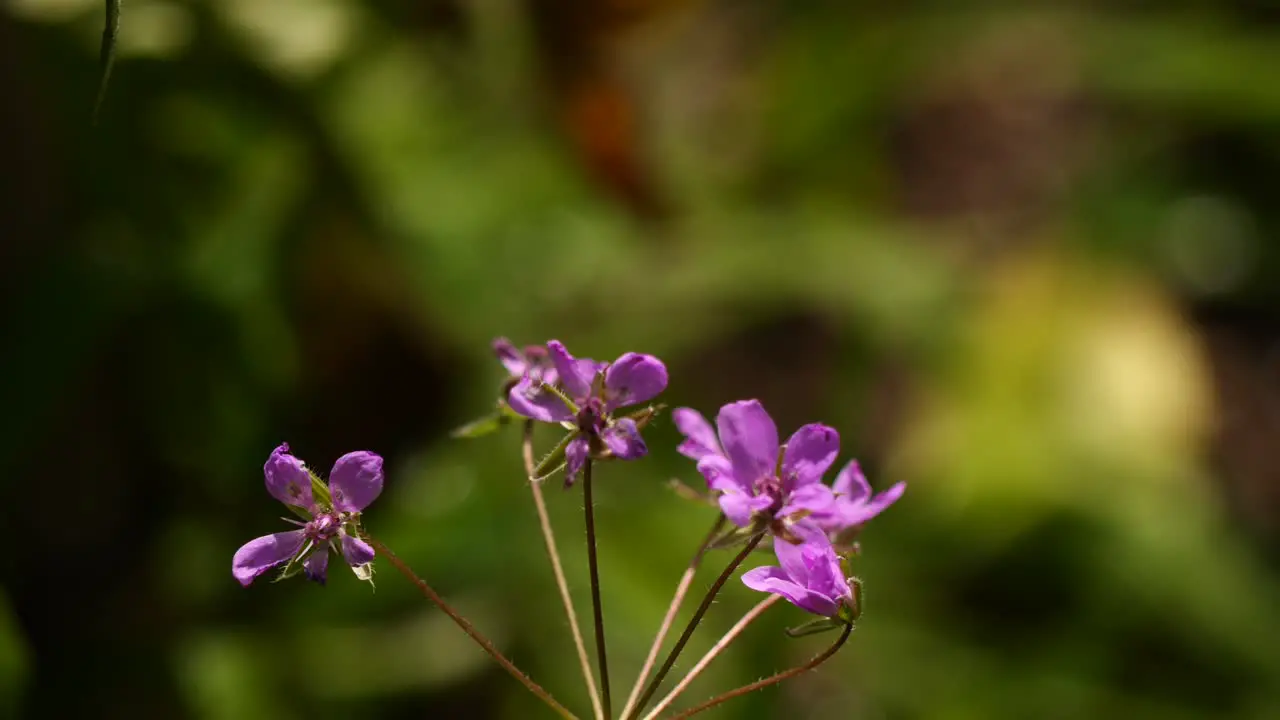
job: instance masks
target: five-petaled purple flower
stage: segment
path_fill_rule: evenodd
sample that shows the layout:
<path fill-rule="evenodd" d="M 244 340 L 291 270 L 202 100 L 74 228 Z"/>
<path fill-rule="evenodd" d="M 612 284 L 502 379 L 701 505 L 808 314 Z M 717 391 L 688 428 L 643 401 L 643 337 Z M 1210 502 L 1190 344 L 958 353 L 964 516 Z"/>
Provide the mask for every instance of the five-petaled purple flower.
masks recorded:
<path fill-rule="evenodd" d="M 643 403 L 655 397 L 665 389 L 668 379 L 665 365 L 653 356 L 629 352 L 622 355 L 612 363 L 601 363 L 585 358 L 574 358 L 559 341 L 551 340 L 546 346 L 563 393 L 552 391 L 546 375 L 540 378 L 528 375 L 508 392 L 508 405 L 519 414 L 542 422 L 571 423 L 578 432 L 565 448 L 567 481 L 571 482 L 583 466 L 589 455 L 607 450 L 611 456 L 627 460 L 638 459 L 648 452 L 635 420 L 630 418 L 613 419 L 612 413 L 622 407 Z"/>
<path fill-rule="evenodd" d="M 774 537 L 774 550 L 781 567 L 771 566 L 758 567 L 743 574 L 741 581 L 751 589 L 780 595 L 799 608 L 818 615 L 849 620 L 854 610 L 854 598 L 851 586 L 844 574 L 840 559 L 825 533 L 805 524 L 799 524 L 793 530 L 804 542 L 795 545 L 779 535 Z"/>
<path fill-rule="evenodd" d="M 701 415 L 688 408 L 677 409 L 673 414 L 675 425 L 687 437 L 677 451 L 696 461 L 710 488 L 719 493 L 719 504 L 726 517 L 740 527 L 749 526 L 756 514 L 780 520 L 803 511 L 810 513 L 827 510 L 831 502 L 830 491 L 821 481 L 823 475 L 835 460 L 839 446 L 839 435 L 833 428 L 819 424 L 804 425 L 792 435 L 781 454 L 776 424 L 757 400 L 746 400 L 723 405 L 717 417 L 718 435 Z M 814 487 L 826 489 L 826 496 L 821 490 L 813 491 Z"/>
<path fill-rule="evenodd" d="M 337 541 L 345 561 L 362 577 L 368 577 L 367 566 L 374 558 L 375 550 L 359 536 L 360 513 L 381 493 L 383 482 L 382 457 L 367 451 L 351 452 L 338 459 L 330 474 L 328 488 L 330 502 L 326 503 L 314 495 L 311 474 L 300 460 L 290 454 L 287 444 L 282 444 L 273 451 L 264 467 L 267 491 L 277 500 L 304 512 L 308 519 L 305 523 L 294 521 L 301 529 L 259 537 L 247 543 L 236 552 L 233 561 L 233 576 L 246 588 L 258 576 L 283 563 L 301 563 L 307 577 L 323 584 L 326 576 L 329 549 L 338 550 Z"/>

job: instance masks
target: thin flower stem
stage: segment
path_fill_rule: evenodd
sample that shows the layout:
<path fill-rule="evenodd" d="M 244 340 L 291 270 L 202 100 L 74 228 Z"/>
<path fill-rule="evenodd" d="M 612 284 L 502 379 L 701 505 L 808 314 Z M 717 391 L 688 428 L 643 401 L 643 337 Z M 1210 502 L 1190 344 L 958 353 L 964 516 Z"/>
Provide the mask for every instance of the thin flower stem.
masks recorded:
<path fill-rule="evenodd" d="M 772 676 L 722 694 L 692 708 L 672 716 L 671 720 L 682 720 L 711 708 L 726 701 L 778 683 L 813 669 L 820 665 L 834 655 L 843 645 L 847 640 L 853 628 L 853 624 L 848 624 L 832 646 L 803 665 L 781 672 Z"/>
<path fill-rule="evenodd" d="M 404 576 L 417 587 L 424 596 L 438 607 L 456 623 L 467 635 L 484 649 L 496 662 L 559 715 L 566 720 L 580 720 L 573 713 L 559 703 L 545 690 L 520 670 L 496 648 L 492 642 L 477 631 L 474 626 L 454 609 L 405 563 L 380 541 L 367 534 L 364 538 L 374 548 L 377 553 L 385 558 Z"/>
<path fill-rule="evenodd" d="M 673 623 L 710 543 L 719 533 L 725 522 L 725 516 L 720 513 L 707 535 L 695 552 L 678 584 L 669 607 L 653 641 L 647 657 L 632 689 L 626 704 L 621 714 L 624 718 L 629 716 L 656 661 L 656 657 Z"/>
<path fill-rule="evenodd" d="M 589 567 L 592 597 L 597 658 L 600 675 L 600 684 L 602 692 L 602 701 L 605 718 L 612 717 L 610 686 L 608 671 L 606 643 L 601 598 L 594 517 L 594 509 L 592 493 L 592 460 L 587 458 L 583 467 L 583 479 L 584 509 Z"/>
<path fill-rule="evenodd" d="M 733 558 L 710 588 L 677 642 L 668 655 L 660 669 L 635 705 L 632 714 L 623 719 L 632 717 L 641 712 L 660 686 L 705 614 L 710 607 L 721 588 L 737 568 L 754 550 L 764 537 L 764 533 L 760 532 L 750 539 L 742 550 Z"/>
<path fill-rule="evenodd" d="M 766 610 L 778 601 L 782 599 L 780 595 L 773 594 L 761 601 L 741 618 L 699 661 L 671 692 L 665 696 L 642 720 L 655 720 L 701 673 L 718 655 L 734 641 L 741 632 Z"/>
<path fill-rule="evenodd" d="M 533 421 L 526 421 L 524 425 L 522 456 L 547 551 L 555 579 L 565 611 L 596 720 L 606 720 L 590 662 L 562 565 L 543 495 L 540 482 L 533 477 L 536 471 L 532 441 Z"/>

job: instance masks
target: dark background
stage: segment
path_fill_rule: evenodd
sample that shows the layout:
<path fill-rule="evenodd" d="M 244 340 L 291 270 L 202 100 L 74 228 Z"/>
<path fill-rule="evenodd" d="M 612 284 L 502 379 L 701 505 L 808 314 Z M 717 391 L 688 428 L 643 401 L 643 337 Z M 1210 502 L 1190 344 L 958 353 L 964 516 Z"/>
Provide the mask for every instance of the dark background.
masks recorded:
<path fill-rule="evenodd" d="M 118 65 L 97 128 L 90 127 L 103 8 L 97 0 L 8 0 L 0 13 L 0 396 L 7 412 L 0 442 L 5 539 L 0 597 L 0 715 L 91 718 L 540 717 L 547 713 L 385 565 L 373 593 L 338 565 L 324 590 L 299 581 L 241 589 L 229 574 L 232 552 L 250 537 L 283 529 L 259 468 L 281 440 L 323 472 L 348 449 L 385 454 L 388 482 L 366 523 L 570 707 L 588 712 L 511 433 L 462 443 L 446 433 L 489 407 L 503 376 L 487 345 L 499 333 L 522 343 L 560 337 L 577 353 L 605 359 L 632 349 L 661 355 L 672 370 L 666 402 L 702 409 L 758 396 L 785 432 L 812 420 L 835 425 L 878 489 L 906 479 L 908 495 L 867 530 L 859 568 L 869 609 L 847 649 L 821 671 L 707 714 L 723 718 L 1272 718 L 1280 716 L 1280 461 L 1280 251 L 1280 14 L 1270 2 L 809 2 L 636 0 L 125 0 Z M 667 491 L 669 476 L 699 483 L 668 420 L 649 430 L 650 459 L 600 468 L 597 497 L 616 696 L 625 696 L 674 583 L 711 515 Z M 689 702 L 799 662 L 824 642 L 780 635 L 804 616 L 787 606 L 771 612 L 689 692 Z M 588 613 L 578 494 L 549 493 L 581 611 Z M 682 666 L 686 667 L 757 598 L 733 580 Z"/>

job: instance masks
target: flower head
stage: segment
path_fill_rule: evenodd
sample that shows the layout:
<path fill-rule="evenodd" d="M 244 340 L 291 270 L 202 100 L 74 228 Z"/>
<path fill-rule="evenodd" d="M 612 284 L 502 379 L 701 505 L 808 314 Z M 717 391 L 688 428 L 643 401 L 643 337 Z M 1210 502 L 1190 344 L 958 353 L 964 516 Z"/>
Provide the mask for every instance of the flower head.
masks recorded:
<path fill-rule="evenodd" d="M 381 492 L 383 483 L 382 458 L 372 452 L 360 451 L 345 454 L 334 464 L 327 487 L 316 479 L 300 460 L 290 454 L 287 444 L 282 444 L 273 451 L 264 467 L 266 486 L 272 496 L 306 518 L 305 522 L 293 521 L 300 529 L 263 536 L 246 543 L 236 553 L 233 559 L 233 576 L 244 586 L 274 567 L 287 563 L 286 569 L 300 564 L 307 577 L 323 584 L 326 577 L 329 549 L 337 550 L 360 577 L 366 577 L 376 551 L 359 536 L 360 514 Z"/>
<path fill-rule="evenodd" d="M 553 340 L 546 345 L 555 374 L 554 378 L 527 375 L 508 392 L 508 404 L 516 413 L 535 420 L 569 425 L 577 432 L 565 449 L 567 478 L 571 481 L 593 453 L 630 460 L 645 456 L 647 449 L 634 418 L 613 418 L 614 412 L 621 408 L 650 401 L 665 389 L 668 379 L 666 367 L 654 356 L 630 352 L 624 354 L 611 363 L 602 363 L 586 358 L 574 358 L 559 341 Z"/>
<path fill-rule="evenodd" d="M 812 513 L 826 509 L 832 500 L 830 489 L 821 483 L 822 476 L 834 461 L 840 447 L 837 430 L 821 424 L 804 425 L 789 438 L 784 450 L 780 449 L 776 424 L 757 400 L 745 400 L 724 405 L 717 416 L 718 435 L 700 414 L 685 407 L 673 412 L 674 423 L 687 439 L 678 448 L 679 452 L 694 460 L 712 490 L 720 493 L 718 500 L 722 510 L 731 522 L 741 527 L 749 526 L 757 515 L 779 520 L 801 512 Z"/>
<path fill-rule="evenodd" d="M 799 608 L 815 614 L 833 618 L 850 618 L 853 612 L 854 598 L 852 589 L 844 574 L 841 562 L 826 534 L 811 526 L 800 524 L 793 529 L 803 542 L 795 544 L 780 536 L 774 536 L 774 549 L 780 566 L 762 566 L 744 573 L 741 581 L 751 589 L 780 595 Z"/>

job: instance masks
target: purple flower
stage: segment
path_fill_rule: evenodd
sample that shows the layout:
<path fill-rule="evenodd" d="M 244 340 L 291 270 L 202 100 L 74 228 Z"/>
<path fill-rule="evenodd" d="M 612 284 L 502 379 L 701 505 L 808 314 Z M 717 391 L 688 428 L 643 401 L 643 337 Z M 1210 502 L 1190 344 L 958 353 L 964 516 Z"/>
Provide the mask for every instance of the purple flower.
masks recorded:
<path fill-rule="evenodd" d="M 854 602 L 852 589 L 844 574 L 840 559 L 825 533 L 806 525 L 797 525 L 793 530 L 804 540 L 801 544 L 793 544 L 781 536 L 774 536 L 774 550 L 781 567 L 771 566 L 758 567 L 743 574 L 742 580 L 745 585 L 754 590 L 780 595 L 801 609 L 822 616 L 848 619 L 851 615 Z"/>
<path fill-rule="evenodd" d="M 556 372 L 550 361 L 547 349 L 543 346 L 533 345 L 518 350 L 506 337 L 498 337 L 492 343 L 493 351 L 507 370 L 511 378 L 515 380 L 529 378 L 534 382 L 540 382 L 554 385 L 558 380 Z"/>
<path fill-rule="evenodd" d="M 905 482 L 899 482 L 881 493 L 873 495 L 870 487 L 857 462 L 852 460 L 840 472 L 831 488 L 832 498 L 830 503 L 814 512 L 808 519 L 833 536 L 866 523 L 898 500 L 905 491 Z"/>
<path fill-rule="evenodd" d="M 560 390 L 548 389 L 555 382 L 544 374 L 541 378 L 527 375 L 508 392 L 508 404 L 516 413 L 535 420 L 553 423 L 570 423 L 578 431 L 566 448 L 566 477 L 571 481 L 581 469 L 589 455 L 606 451 L 611 456 L 627 460 L 640 458 L 648 452 L 635 420 L 628 418 L 613 419 L 613 413 L 620 408 L 646 402 L 661 393 L 668 383 L 667 371 L 662 362 L 653 356 L 627 352 L 612 363 L 601 363 L 585 358 L 574 358 L 559 341 L 553 340 L 546 345 Z"/>
<path fill-rule="evenodd" d="M 299 511 L 307 518 L 306 522 L 289 521 L 302 527 L 297 530 L 266 535 L 248 542 L 237 551 L 233 559 L 233 575 L 244 587 L 272 568 L 288 561 L 287 568 L 301 562 L 303 571 L 311 580 L 325 582 L 329 549 L 340 551 L 346 562 L 362 577 L 369 575 L 367 566 L 374 558 L 375 550 L 359 536 L 360 513 L 381 493 L 383 483 L 382 458 L 374 453 L 363 451 L 348 453 L 337 460 L 331 472 L 325 499 L 316 497 L 311 474 L 300 460 L 290 454 L 287 444 L 282 444 L 273 451 L 264 467 L 267 491 L 277 500 Z"/>
<path fill-rule="evenodd" d="M 832 501 L 831 492 L 820 480 L 838 454 L 839 438 L 837 430 L 821 424 L 804 425 L 789 438 L 784 451 L 780 451 L 776 425 L 757 399 L 726 404 L 717 415 L 718 435 L 700 414 L 687 408 L 677 409 L 673 414 L 675 425 L 687 437 L 677 450 L 696 461 L 710 488 L 720 493 L 718 500 L 723 513 L 736 525 L 746 528 L 757 514 L 779 520 L 801 512 L 812 513 L 825 510 Z"/>

